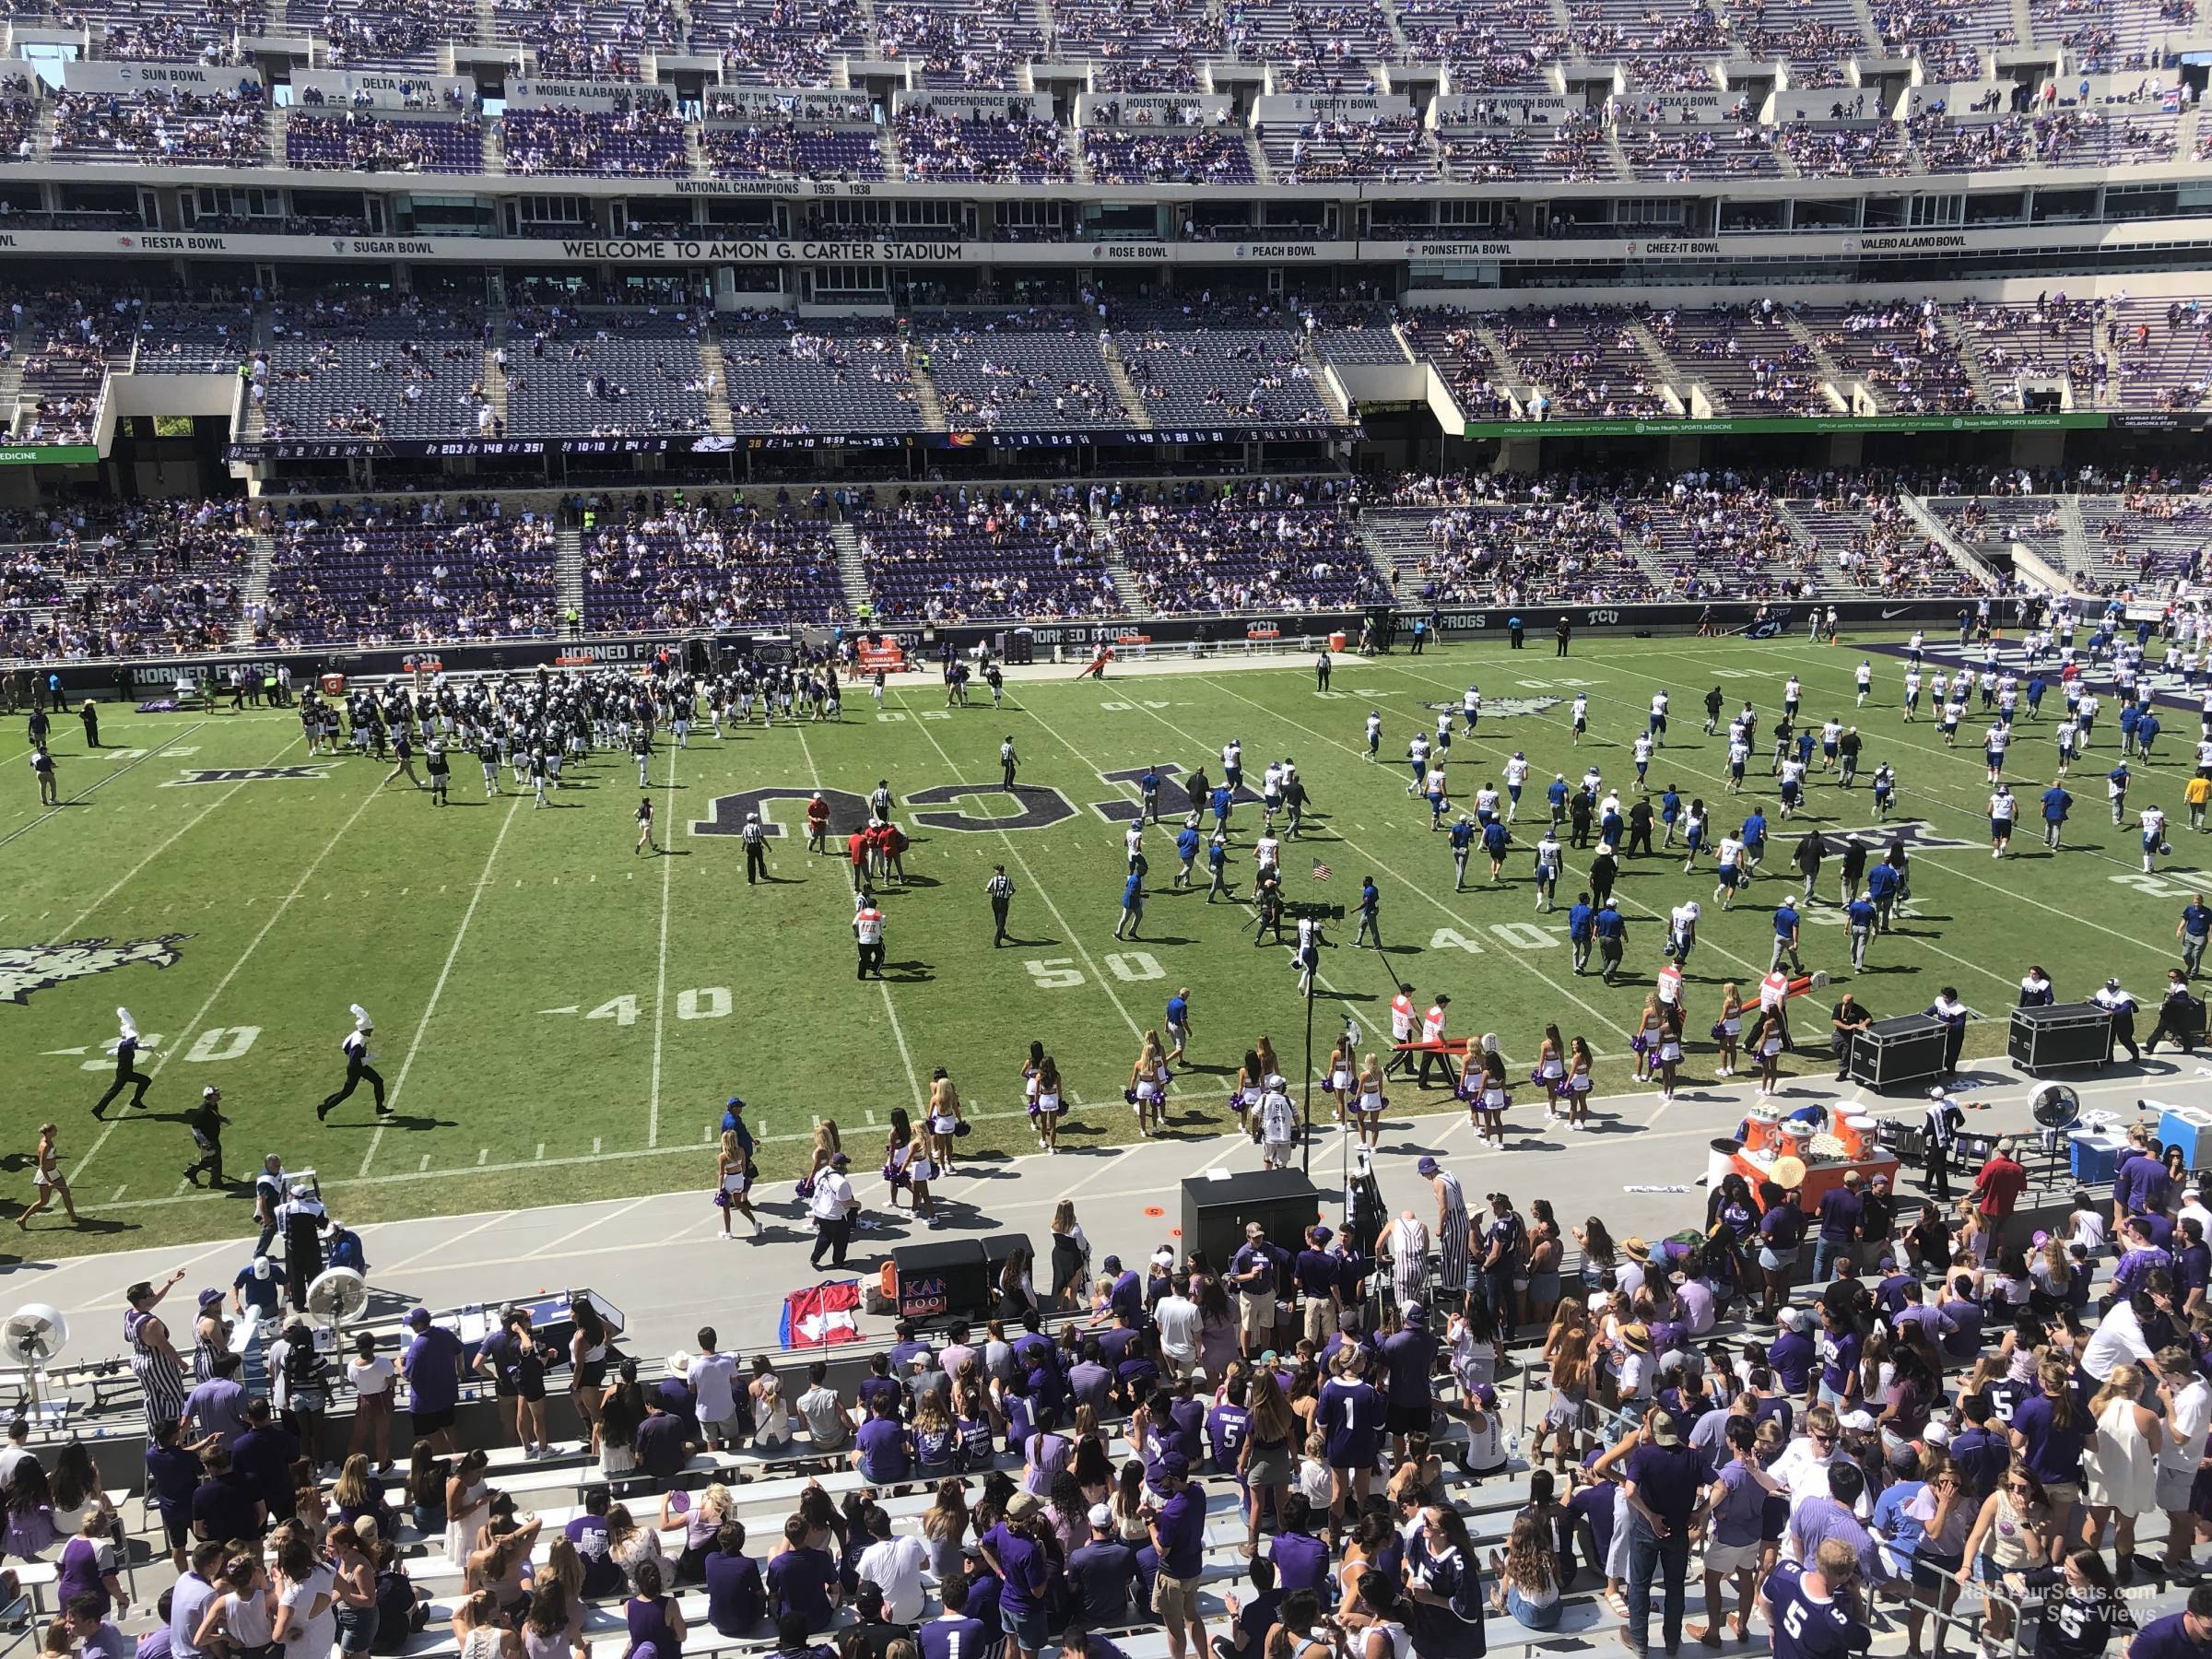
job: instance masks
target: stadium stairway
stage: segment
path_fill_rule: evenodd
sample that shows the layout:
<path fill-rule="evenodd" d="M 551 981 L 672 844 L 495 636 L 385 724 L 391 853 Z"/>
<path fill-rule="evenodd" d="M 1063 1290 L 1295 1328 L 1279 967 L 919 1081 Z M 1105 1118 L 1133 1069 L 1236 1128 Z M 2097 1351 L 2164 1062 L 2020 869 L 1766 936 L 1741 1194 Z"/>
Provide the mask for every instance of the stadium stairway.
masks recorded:
<path fill-rule="evenodd" d="M 1675 361 L 1659 340 L 1641 320 L 1632 320 L 1629 324 L 1629 330 L 1657 381 L 1679 402 L 1683 416 L 1692 415 L 1691 379 Z"/>
<path fill-rule="evenodd" d="M 492 348 L 481 350 L 479 373 L 488 404 L 500 429 L 504 430 L 509 419 L 508 377 L 494 357 Z"/>
<path fill-rule="evenodd" d="M 1991 381 L 1973 335 L 1964 329 L 1958 319 L 1947 312 L 1938 312 L 1940 324 L 1957 352 L 1975 397 L 1982 406 L 1992 408 L 2007 407 L 2007 398 Z"/>
<path fill-rule="evenodd" d="M 584 572 L 581 530 L 572 526 L 562 526 L 556 530 L 557 557 L 555 572 L 559 611 L 564 615 L 582 616 L 584 603 Z"/>
<path fill-rule="evenodd" d="M 1897 499 L 1903 509 L 1928 538 L 1942 547 L 1956 566 L 1970 576 L 1997 582 L 2004 581 L 2003 575 L 1984 559 L 1966 547 L 1919 497 L 1900 491 Z"/>
<path fill-rule="evenodd" d="M 1121 558 L 1116 541 L 1103 515 L 1094 508 L 1089 514 L 1092 546 L 1105 564 L 1124 612 L 1132 620 L 1151 617 L 1155 612 L 1142 598 L 1143 590 L 1138 579 Z"/>
<path fill-rule="evenodd" d="M 1485 322 L 1472 324 L 1472 331 L 1488 353 L 1498 379 L 1527 413 L 1534 402 L 1535 387 L 1522 374 L 1514 355 Z"/>
<path fill-rule="evenodd" d="M 903 348 L 903 356 L 916 393 L 916 405 L 923 430 L 949 430 L 949 427 L 940 395 L 924 360 L 924 355 L 914 341 L 909 340 Z"/>
<path fill-rule="evenodd" d="M 2055 499 L 2060 523 L 2063 568 L 2070 573 L 2090 573 L 2102 560 L 2101 555 L 2092 546 L 2082 513 L 2078 496 L 2065 493 Z"/>
<path fill-rule="evenodd" d="M 711 429 L 719 435 L 734 435 L 734 421 L 728 406 L 728 386 L 727 367 L 717 338 L 711 330 L 701 332 L 699 341 L 699 353 L 711 390 L 705 403 Z"/>
<path fill-rule="evenodd" d="M 1785 328 L 1793 337 L 1806 349 L 1831 398 L 1837 401 L 1839 412 L 1849 414 L 1853 407 L 1848 390 L 1855 382 L 1844 373 L 1818 340 L 1813 332 L 1794 312 L 1783 311 L 1781 314 Z M 1864 1 L 1860 0 L 1860 10 L 1865 11 Z"/>
<path fill-rule="evenodd" d="M 240 611 L 230 623 L 230 643 L 236 647 L 250 647 L 253 639 L 253 618 L 265 611 L 271 572 L 276 546 L 275 537 L 265 532 L 253 532 L 248 538 L 252 549 L 241 594 Z"/>
<path fill-rule="evenodd" d="M 830 534 L 838 553 L 839 571 L 843 589 L 842 613 L 849 617 L 867 614 L 866 603 L 871 597 L 864 559 L 856 533 L 849 523 L 840 520 L 830 525 Z"/>
<path fill-rule="evenodd" d="M 1100 341 L 1101 357 L 1111 382 L 1122 405 L 1125 417 L 1134 427 L 1150 427 L 1151 420 L 1143 400 L 1128 374 L 1125 363 L 1111 335 L 1101 335 Z"/>

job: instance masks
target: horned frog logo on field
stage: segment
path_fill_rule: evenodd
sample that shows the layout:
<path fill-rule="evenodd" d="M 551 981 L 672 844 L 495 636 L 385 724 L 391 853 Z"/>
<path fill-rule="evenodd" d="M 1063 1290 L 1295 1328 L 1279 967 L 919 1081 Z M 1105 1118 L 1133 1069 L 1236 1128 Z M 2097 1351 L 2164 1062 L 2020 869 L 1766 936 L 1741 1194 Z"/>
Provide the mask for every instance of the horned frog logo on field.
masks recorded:
<path fill-rule="evenodd" d="M 1478 711 L 1481 719 L 1502 719 L 1541 714 L 1560 704 L 1564 700 L 1558 696 L 1504 696 L 1494 698 L 1486 696 Z M 1422 705 L 1434 712 L 1450 712 L 1455 716 L 1463 712 L 1463 703 L 1455 700 L 1430 702 Z"/>
<path fill-rule="evenodd" d="M 80 939 L 61 946 L 0 947 L 0 1000 L 24 1005 L 31 993 L 85 977 L 112 971 L 135 963 L 147 963 L 162 970 L 181 959 L 177 945 L 193 935 L 180 933 L 149 939 L 117 942 L 105 938 Z"/>

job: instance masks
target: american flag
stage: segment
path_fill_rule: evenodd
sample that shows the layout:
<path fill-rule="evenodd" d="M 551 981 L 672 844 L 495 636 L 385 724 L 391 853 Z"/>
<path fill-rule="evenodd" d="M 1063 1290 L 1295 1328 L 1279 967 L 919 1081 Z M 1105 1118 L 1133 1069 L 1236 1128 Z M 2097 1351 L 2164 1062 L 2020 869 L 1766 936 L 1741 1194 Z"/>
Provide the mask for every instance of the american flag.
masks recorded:
<path fill-rule="evenodd" d="M 1316 881 L 1325 881 L 1331 878 L 1332 872 L 1329 865 L 1317 860 L 1312 865 L 1312 878 Z"/>

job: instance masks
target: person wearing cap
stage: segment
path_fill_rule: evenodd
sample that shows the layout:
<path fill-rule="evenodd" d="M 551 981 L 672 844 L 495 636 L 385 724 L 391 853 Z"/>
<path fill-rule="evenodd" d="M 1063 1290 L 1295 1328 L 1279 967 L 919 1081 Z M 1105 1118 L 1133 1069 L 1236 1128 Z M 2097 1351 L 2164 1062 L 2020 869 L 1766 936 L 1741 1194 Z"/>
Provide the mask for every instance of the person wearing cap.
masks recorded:
<path fill-rule="evenodd" d="M 416 1439 L 431 1441 L 437 1449 L 450 1455 L 460 1450 L 453 1430 L 465 1356 L 464 1345 L 453 1332 L 432 1324 L 428 1309 L 418 1307 L 410 1313 L 406 1322 L 412 1335 L 399 1361 L 399 1371 L 408 1383 L 412 1430 Z"/>
<path fill-rule="evenodd" d="M 1999 1138 L 1992 1153 L 1975 1177 L 1971 1195 L 1996 1244 L 2003 1245 L 2018 1200 L 2028 1187 L 2027 1172 L 2015 1158 L 2015 1146 L 2011 1137 Z"/>
<path fill-rule="evenodd" d="M 1204 1571 L 1206 1500 L 1204 1489 L 1189 1479 L 1189 1460 L 1179 1451 L 1168 1451 L 1159 1458 L 1152 1486 L 1166 1496 L 1149 1524 L 1150 1549 L 1157 1562 L 1150 1606 L 1166 1630 L 1170 1659 L 1185 1659 L 1186 1651 L 1204 1657 L 1208 1652 L 1198 1593 Z"/>
<path fill-rule="evenodd" d="M 1276 1315 L 1277 1265 L 1273 1252 L 1265 1245 L 1264 1227 L 1256 1221 L 1246 1223 L 1245 1242 L 1230 1262 L 1228 1280 L 1240 1297 L 1240 1336 L 1243 1354 L 1250 1360 L 1272 1340 Z"/>
<path fill-rule="evenodd" d="M 1035 1494 L 1018 1490 L 1009 1499 L 1002 1520 L 979 1539 L 980 1553 L 1000 1581 L 1000 1624 L 1021 1659 L 1033 1659 L 1046 1644 L 1048 1630 L 1044 1601 L 1051 1571 L 1042 1541 L 1043 1502 Z"/>
<path fill-rule="evenodd" d="M 1419 1040 L 1424 1046 L 1416 1084 L 1421 1088 L 1429 1088 L 1431 1068 L 1441 1065 L 1447 1088 L 1454 1082 L 1453 1069 L 1449 1057 L 1442 1052 L 1448 1011 L 1451 1000 L 1448 994 L 1440 992 L 1435 995 L 1430 1007 L 1423 1016 Z"/>
<path fill-rule="evenodd" d="M 1118 1629 L 1135 1621 L 1134 1593 L 1139 1581 L 1137 1552 L 1122 1540 L 1111 1506 L 1102 1502 L 1090 1506 L 1087 1517 L 1088 1532 L 1085 1541 L 1066 1555 L 1064 1571 L 1074 1593 L 1071 1617 L 1077 1625 Z"/>
<path fill-rule="evenodd" d="M 1951 1098 L 1947 1089 L 1938 1086 L 1930 1088 L 1923 1136 L 1924 1157 L 1924 1186 L 1928 1196 L 1947 1204 L 1950 1197 L 1949 1171 L 1952 1151 L 1965 1121 L 1963 1111 Z"/>
<path fill-rule="evenodd" d="M 1644 1418 L 1641 1442 L 1627 1459 L 1623 1491 L 1629 1510 L 1628 1618 L 1622 1635 L 1623 1644 L 1641 1658 L 1647 1653 L 1653 1584 L 1657 1579 L 1663 1585 L 1662 1644 L 1669 1654 L 1679 1651 L 1684 1617 L 1690 1530 L 1704 1518 L 1702 1458 L 1685 1444 L 1683 1430 L 1672 1413 L 1654 1407 Z"/>
<path fill-rule="evenodd" d="M 820 1270 L 824 1254 L 830 1253 L 833 1266 L 844 1267 L 852 1236 L 854 1217 L 861 1206 L 847 1173 L 850 1157 L 841 1149 L 832 1155 L 829 1167 L 818 1173 L 807 1206 L 816 1229 L 816 1241 L 810 1255 L 810 1265 Z"/>
<path fill-rule="evenodd" d="M 200 1158 L 183 1169 L 183 1177 L 196 1187 L 202 1185 L 203 1173 L 208 1177 L 207 1184 L 218 1190 L 227 1184 L 222 1167 L 221 1130 L 230 1122 L 220 1111 L 220 1089 L 214 1086 L 204 1087 L 200 1103 L 188 1117 L 187 1124 Z"/>
<path fill-rule="evenodd" d="M 285 1278 L 282 1267 L 270 1255 L 255 1254 L 234 1277 L 231 1288 L 231 1303 L 241 1318 L 259 1323 L 276 1318 L 278 1312 Z"/>
<path fill-rule="evenodd" d="M 370 1063 L 369 1041 L 374 1030 L 371 1018 L 359 1003 L 349 1006 L 356 1026 L 342 1041 L 341 1047 L 347 1066 L 344 1083 L 316 1106 L 317 1121 L 326 1121 L 331 1111 L 349 1098 L 365 1080 L 372 1088 L 375 1114 L 381 1118 L 390 1117 L 384 1081 Z"/>
<path fill-rule="evenodd" d="M 2130 1062 L 2140 1061 L 2140 1050 L 2134 1035 L 2136 1003 L 2117 977 L 2110 977 L 2091 997 L 2095 1004 L 2108 1012 L 2112 1019 L 2113 1047 L 2126 1049 Z"/>

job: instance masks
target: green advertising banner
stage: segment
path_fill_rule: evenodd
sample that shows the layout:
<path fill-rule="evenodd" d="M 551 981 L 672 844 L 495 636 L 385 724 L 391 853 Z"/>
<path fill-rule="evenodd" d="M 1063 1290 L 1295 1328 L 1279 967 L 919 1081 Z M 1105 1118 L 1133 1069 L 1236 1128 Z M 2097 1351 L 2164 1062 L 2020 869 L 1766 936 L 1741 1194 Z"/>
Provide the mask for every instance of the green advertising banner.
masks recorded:
<path fill-rule="evenodd" d="M 96 463 L 100 459 L 97 446 L 79 444 L 56 444 L 53 445 L 15 445 L 0 446 L 0 465 L 80 465 Z"/>

